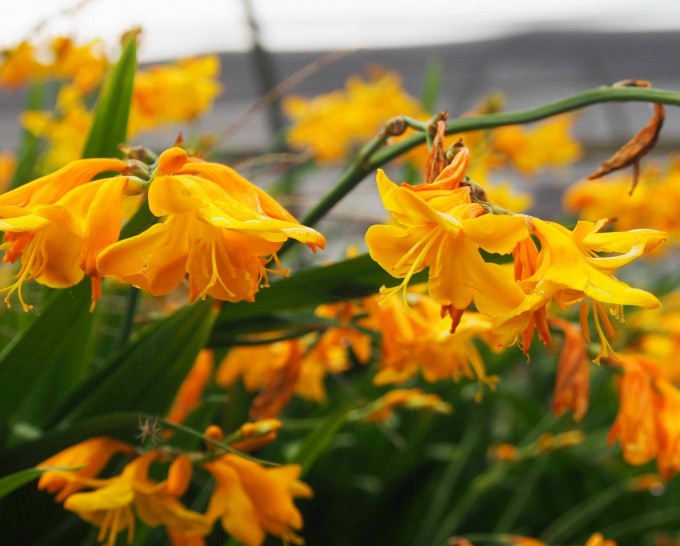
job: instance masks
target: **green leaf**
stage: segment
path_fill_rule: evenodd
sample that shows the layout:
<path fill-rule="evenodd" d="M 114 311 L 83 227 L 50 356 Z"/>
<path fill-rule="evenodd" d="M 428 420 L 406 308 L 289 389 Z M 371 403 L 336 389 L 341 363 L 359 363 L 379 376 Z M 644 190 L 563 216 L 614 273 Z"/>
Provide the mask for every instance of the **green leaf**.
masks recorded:
<path fill-rule="evenodd" d="M 120 57 L 116 65 L 112 68 L 105 81 L 98 97 L 94 112 L 93 122 L 82 154 L 82 158 L 109 157 L 118 154 L 117 146 L 126 140 L 129 115 L 131 105 L 133 85 L 136 68 L 136 43 L 137 37 L 135 33 L 129 33 Z"/>
<path fill-rule="evenodd" d="M 83 314 L 87 314 L 90 301 L 90 293 L 89 282 L 85 281 L 71 288 L 53 292 L 41 307 L 40 312 L 28 326 L 20 332 L 0 354 L 0 385 L 8 386 L 0 398 L 0 423 L 7 424 L 22 400 L 35 388 L 40 378 L 58 363 L 54 356 L 77 342 L 76 335 L 79 330 L 72 327 Z"/>
<path fill-rule="evenodd" d="M 115 412 L 88 419 L 63 429 L 50 431 L 39 438 L 0 452 L 0 467 L 5 472 L 14 472 L 26 467 L 35 465 L 62 450 L 92 437 L 105 435 L 117 438 L 123 441 L 134 442 L 139 430 L 139 422 L 153 416 L 136 412 Z"/>
<path fill-rule="evenodd" d="M 13 491 L 37 478 L 43 473 L 47 471 L 62 470 L 78 470 L 84 467 L 45 467 L 41 468 L 31 468 L 19 471 L 9 475 L 0 478 L 0 500 Z"/>
<path fill-rule="evenodd" d="M 73 422 L 91 416 L 116 411 L 138 411 L 156 415 L 164 415 L 168 410 L 180 385 L 190 369 L 199 351 L 204 345 L 211 329 L 216 314 L 211 301 L 200 301 L 156 322 L 131 343 L 102 370 L 89 378 L 66 402 L 53 418 L 50 424 Z"/>
<path fill-rule="evenodd" d="M 304 438 L 298 449 L 297 449 L 289 462 L 301 465 L 303 475 L 310 469 L 315 461 L 322 455 L 338 432 L 347 422 L 349 413 L 356 407 L 355 404 L 347 404 L 329 415 L 323 422 Z"/>
<path fill-rule="evenodd" d="M 305 308 L 313 308 L 324 303 L 335 303 L 376 294 L 382 285 L 395 286 L 400 282 L 385 271 L 366 254 L 355 258 L 327 266 L 310 269 L 273 283 L 269 287 L 258 292 L 255 302 L 240 302 L 224 306 L 217 320 L 211 343 L 218 341 L 221 337 L 238 333 L 249 332 L 253 324 L 259 321 L 270 319 L 280 312 Z M 413 276 L 412 284 L 424 282 L 428 273 L 424 271 Z"/>

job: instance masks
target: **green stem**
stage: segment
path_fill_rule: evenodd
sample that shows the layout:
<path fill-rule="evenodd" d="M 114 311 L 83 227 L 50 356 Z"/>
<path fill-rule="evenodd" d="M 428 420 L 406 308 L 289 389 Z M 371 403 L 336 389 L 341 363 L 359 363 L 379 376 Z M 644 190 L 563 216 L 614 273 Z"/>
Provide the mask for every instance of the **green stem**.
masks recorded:
<path fill-rule="evenodd" d="M 680 106 L 680 92 L 649 88 L 601 86 L 539 107 L 512 112 L 466 117 L 447 122 L 447 134 L 460 133 L 509 125 L 524 124 L 582 108 L 595 104 L 609 102 L 649 102 Z M 362 149 L 357 158 L 353 161 L 337 183 L 300 221 L 304 225 L 313 226 L 322 218 L 372 171 L 399 156 L 426 142 L 426 136 L 423 132 L 416 134 L 387 147 L 379 149 L 386 139 L 381 132 Z"/>
<path fill-rule="evenodd" d="M 122 318 L 122 323 L 120 327 L 117 347 L 123 348 L 129 339 L 133 329 L 135 316 L 139 300 L 139 289 L 132 286 L 130 286 L 127 291 L 125 307 L 125 311 Z"/>

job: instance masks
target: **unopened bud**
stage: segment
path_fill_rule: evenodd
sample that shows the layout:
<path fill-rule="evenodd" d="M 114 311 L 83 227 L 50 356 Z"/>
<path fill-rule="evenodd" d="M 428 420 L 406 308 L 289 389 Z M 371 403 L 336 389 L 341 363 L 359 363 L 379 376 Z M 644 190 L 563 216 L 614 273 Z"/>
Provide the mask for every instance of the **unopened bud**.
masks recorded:
<path fill-rule="evenodd" d="M 397 136 L 401 135 L 406 131 L 407 127 L 406 122 L 402 116 L 398 116 L 391 119 L 386 123 L 385 128 L 385 133 L 389 136 Z"/>
<path fill-rule="evenodd" d="M 155 163 L 157 159 L 157 155 L 149 149 L 143 146 L 132 146 L 125 144 L 119 144 L 118 148 L 126 159 L 137 160 L 149 165 Z"/>

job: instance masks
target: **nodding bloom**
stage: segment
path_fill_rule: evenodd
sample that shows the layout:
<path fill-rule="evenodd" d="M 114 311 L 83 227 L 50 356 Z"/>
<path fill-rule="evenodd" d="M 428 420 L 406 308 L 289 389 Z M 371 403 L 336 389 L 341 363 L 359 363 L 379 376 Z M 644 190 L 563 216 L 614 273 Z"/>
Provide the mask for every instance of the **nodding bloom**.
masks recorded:
<path fill-rule="evenodd" d="M 491 318 L 469 311 L 462 316 L 455 332 L 450 333 L 450 323 L 442 315 L 439 305 L 428 296 L 409 293 L 410 313 L 406 311 L 400 299 L 393 298 L 379 305 L 373 304 L 369 308 L 382 334 L 382 352 L 381 369 L 375 377 L 374 382 L 379 385 L 405 382 L 419 372 L 428 383 L 452 378 L 456 383 L 463 377 L 475 379 L 482 385 L 494 388 L 498 377 L 487 375 L 483 360 L 475 343 L 475 338 L 480 338 L 493 349 L 499 347 L 501 342 L 493 333 Z"/>
<path fill-rule="evenodd" d="M 133 446 L 109 437 L 94 437 L 75 445 L 71 446 L 40 463 L 37 467 L 85 467 L 79 470 L 71 471 L 56 470 L 44 472 L 40 477 L 38 483 L 38 489 L 47 491 L 55 496 L 56 502 L 62 502 L 71 495 L 84 487 L 84 480 L 93 478 L 101 472 L 115 455 L 122 453 L 130 455 L 134 454 Z"/>
<path fill-rule="evenodd" d="M 660 305 L 658 299 L 650 293 L 627 285 L 613 276 L 613 271 L 649 251 L 668 238 L 665 233 L 652 230 L 634 230 L 626 232 L 600 232 L 606 222 L 578 222 L 575 228 L 571 231 L 556 223 L 530 218 L 528 222 L 531 231 L 541 242 L 541 251 L 537 258 L 535 272 L 517 282 L 525 294 L 520 303 L 511 310 L 503 311 L 499 307 L 507 301 L 494 302 L 494 310 L 480 305 L 480 310 L 495 317 L 495 325 L 501 333 L 517 333 L 526 329 L 537 314 L 548 302 L 554 301 L 562 308 L 581 301 L 581 323 L 584 336 L 589 343 L 587 319 L 590 301 L 594 307 L 593 320 L 602 345 L 596 361 L 608 355 L 611 348 L 608 341 L 614 334 L 604 305 L 609 306 L 611 314 L 623 320 L 623 304 L 652 308 Z M 598 253 L 609 254 L 602 257 Z"/>
<path fill-rule="evenodd" d="M 173 148 L 162 153 L 148 193 L 149 206 L 154 216 L 163 217 L 162 221 L 141 234 L 111 245 L 98 256 L 97 267 L 103 273 L 149 291 L 155 295 L 164 295 L 176 288 L 188 273 L 190 301 L 208 296 L 227 301 L 253 300 L 260 286 L 267 284 L 268 272 L 284 273 L 275 254 L 289 238 L 304 242 L 314 251 L 325 246 L 325 238 L 315 230 L 301 225 L 271 197 L 228 167 L 189 159 L 183 149 Z M 268 269 L 266 264 L 273 260 L 278 269 Z"/>
<path fill-rule="evenodd" d="M 404 184 L 397 186 L 380 170 L 377 177 L 378 188 L 385 208 L 391 212 L 397 225 L 376 225 L 369 228 L 366 234 L 366 241 L 371 257 L 394 277 L 405 279 L 399 286 L 382 291 L 386 296 L 406 288 L 414 274 L 429 267 L 428 289 L 431 296 L 452 313 L 463 310 L 477 297 L 492 301 L 517 300 L 518 290 L 509 274 L 499 265 L 485 262 L 480 252 L 480 248 L 493 253 L 507 254 L 512 252 L 517 243 L 528 236 L 524 215 L 488 215 L 488 210 L 473 198 L 471 187 L 462 183 L 469 160 L 469 153 L 466 148 L 460 148 L 452 161 L 433 182 L 415 186 Z"/>
<path fill-rule="evenodd" d="M 108 546 L 114 546 L 118 533 L 127 530 L 128 543 L 134 538 L 135 524 L 135 513 L 143 522 L 152 527 L 163 525 L 170 529 L 186 533 L 205 534 L 209 532 L 211 525 L 203 514 L 189 510 L 178 499 L 188 485 L 191 468 L 191 464 L 180 456 L 175 459 L 170 467 L 168 479 L 162 482 L 154 482 L 148 478 L 150 464 L 158 459 L 160 455 L 158 451 L 150 451 L 128 463 L 121 474 L 108 479 L 88 480 L 84 485 L 93 491 L 74 493 L 67 498 L 64 504 L 65 508 L 75 513 L 84 520 L 101 528 L 97 539 L 101 542 L 106 541 Z"/>
<path fill-rule="evenodd" d="M 586 413 L 589 404 L 590 376 L 590 364 L 585 343 L 580 329 L 573 324 L 563 319 L 551 318 L 550 323 L 563 331 L 564 337 L 564 342 L 558 364 L 556 384 L 550 409 L 559 417 L 568 409 L 573 410 L 573 417 L 575 421 L 580 421 Z"/>
<path fill-rule="evenodd" d="M 297 479 L 302 469 L 297 465 L 287 465 L 271 468 L 264 468 L 259 464 L 231 454 L 226 454 L 208 463 L 204 463 L 204 468 L 213 475 L 216 485 L 208 506 L 206 517 L 210 522 L 220 520 L 225 531 L 231 536 L 246 546 L 260 546 L 264 541 L 267 533 L 280 537 L 287 543 L 302 544 L 302 539 L 294 532 L 301 529 L 303 523 L 302 516 L 293 503 L 293 498 L 313 496 L 311 488 Z"/>
<path fill-rule="evenodd" d="M 15 282 L 1 290 L 7 292 L 5 301 L 9 306 L 9 298 L 16 291 L 24 310 L 32 308 L 24 300 L 21 292 L 22 284 L 30 279 L 51 287 L 66 287 L 76 285 L 85 274 L 91 277 L 93 306 L 100 297 L 100 276 L 95 263 L 97 254 L 104 248 L 117 240 L 122 222 L 122 196 L 129 185 L 127 176 L 120 176 L 91 181 L 100 172 L 113 170 L 124 171 L 127 167 L 125 162 L 113 159 L 94 159 L 77 161 L 52 174 L 27 184 L 0 196 L 0 230 L 5 232 L 4 241 L 0 248 L 5 250 L 3 261 L 13 263 L 21 257 L 21 266 Z"/>

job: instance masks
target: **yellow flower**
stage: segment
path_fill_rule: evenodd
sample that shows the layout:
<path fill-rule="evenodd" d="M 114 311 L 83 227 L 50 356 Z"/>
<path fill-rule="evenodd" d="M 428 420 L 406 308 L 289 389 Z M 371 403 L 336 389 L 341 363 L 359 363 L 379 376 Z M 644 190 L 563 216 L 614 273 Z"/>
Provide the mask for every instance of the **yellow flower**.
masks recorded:
<path fill-rule="evenodd" d="M 0 291 L 7 291 L 5 301 L 9 307 L 10 296 L 16 291 L 24 310 L 31 308 L 23 299 L 21 288 L 25 281 L 31 279 L 51 287 L 67 287 L 77 284 L 85 274 L 91 277 L 93 306 L 100 297 L 100 275 L 96 267 L 96 257 L 102 249 L 117 240 L 122 222 L 121 196 L 127 185 L 128 177 L 120 176 L 88 182 L 94 175 L 103 170 L 125 170 L 126 163 L 116 160 L 83 160 L 72 164 L 53 174 L 27 184 L 0 196 L 0 231 L 5 231 L 4 243 L 0 247 L 5 250 L 4 261 L 12 263 L 21 257 L 21 266 L 15 282 Z"/>
<path fill-rule="evenodd" d="M 16 157 L 14 153 L 6 151 L 2 151 L 0 154 L 0 194 L 8 188 L 11 182 L 16 166 Z"/>
<path fill-rule="evenodd" d="M 43 77 L 45 73 L 45 66 L 36 59 L 36 47 L 24 41 L 8 51 L 3 52 L 3 57 L 0 66 L 0 85 L 11 87 L 17 87 L 23 85 L 29 81 Z"/>
<path fill-rule="evenodd" d="M 659 376 L 658 367 L 654 361 L 642 355 L 630 354 L 619 354 L 616 364 L 623 368 L 624 373 L 620 379 L 618 388 L 619 400 L 619 410 L 615 421 L 608 434 L 608 441 L 611 445 L 616 439 L 620 443 L 624 458 L 629 463 L 635 465 L 645 464 L 658 454 L 658 440 L 656 424 L 657 402 L 658 395 L 655 393 L 654 378 Z"/>
<path fill-rule="evenodd" d="M 582 154 L 582 149 L 579 143 L 570 135 L 573 123 L 573 116 L 561 116 L 542 122 L 532 129 L 526 129 L 520 126 L 508 126 L 495 129 L 491 134 L 491 146 L 494 151 L 501 154 L 522 173 L 530 174 L 542 168 L 566 166 L 578 160 Z"/>
<path fill-rule="evenodd" d="M 56 37 L 50 45 L 55 58 L 49 67 L 49 72 L 55 77 L 60 79 L 71 80 L 73 85 L 78 91 L 85 93 L 91 90 L 102 81 L 108 67 L 108 61 L 104 49 L 104 43 L 98 39 L 85 44 L 77 45 L 68 37 Z"/>
<path fill-rule="evenodd" d="M 272 468 L 265 468 L 256 463 L 231 454 L 227 454 L 203 466 L 215 477 L 216 486 L 209 503 L 206 518 L 211 522 L 220 520 L 225 531 L 246 546 L 261 546 L 267 533 L 280 537 L 286 542 L 302 545 L 302 540 L 293 532 L 302 528 L 303 521 L 301 514 L 293 503 L 293 499 L 299 497 L 312 497 L 312 491 L 307 485 L 299 481 L 300 467 L 296 465 L 288 465 Z"/>
<path fill-rule="evenodd" d="M 452 410 L 451 405 L 443 401 L 438 395 L 426 393 L 420 389 L 395 389 L 371 403 L 369 407 L 371 411 L 363 417 L 371 422 L 384 421 L 390 418 L 396 408 L 401 407 L 412 409 L 427 409 L 439 413 L 449 414 Z"/>
<path fill-rule="evenodd" d="M 318 161 L 332 161 L 341 159 L 351 152 L 352 147 L 374 136 L 390 118 L 399 115 L 404 115 L 415 118 L 428 118 L 429 116 L 420 104 L 403 90 L 399 76 L 395 72 L 375 71 L 367 81 L 355 75 L 348 79 L 344 90 L 324 94 L 310 100 L 293 96 L 286 97 L 283 102 L 283 109 L 294 122 L 286 137 L 292 148 L 309 149 Z"/>
<path fill-rule="evenodd" d="M 371 257 L 393 276 L 405 279 L 398 287 L 384 290 L 383 294 L 388 295 L 405 288 L 414 274 L 429 266 L 429 293 L 440 305 L 457 310 L 465 309 L 476 296 L 494 300 L 504 300 L 518 292 L 512 280 L 499 265 L 486 263 L 479 252 L 480 247 L 492 253 L 509 254 L 518 242 L 528 236 L 524 216 L 490 215 L 482 205 L 472 200 L 470 187 L 461 185 L 469 157 L 467 149 L 462 148 L 448 167 L 444 169 L 432 184 L 397 186 L 389 180 L 383 171 L 378 171 L 378 187 L 383 203 L 398 225 L 378 225 L 370 227 L 365 236 Z"/>
<path fill-rule="evenodd" d="M 140 235 L 113 244 L 99 255 L 97 266 L 103 273 L 147 290 L 155 295 L 164 295 L 177 287 L 188 273 L 190 301 L 210 295 L 217 299 L 231 301 L 252 300 L 261 285 L 266 285 L 268 271 L 285 275 L 285 271 L 267 269 L 266 264 L 272 259 L 278 264 L 276 253 L 289 237 L 305 243 L 314 250 L 325 247 L 324 237 L 314 230 L 301 225 L 271 197 L 226 166 L 212 163 L 189 162 L 185 151 L 174 147 L 160 155 L 157 171 L 148 193 L 149 205 L 153 214 L 164 219 Z"/>
<path fill-rule="evenodd" d="M 472 312 L 463 314 L 455 330 L 451 334 L 450 322 L 441 316 L 440 306 L 426 295 L 409 294 L 411 306 L 408 310 L 400 299 L 394 298 L 369 308 L 380 330 L 382 354 L 381 368 L 373 381 L 379 385 L 404 382 L 415 375 L 420 370 L 425 380 L 429 382 L 451 379 L 457 382 L 463 377 L 473 378 L 493 389 L 497 380 L 495 376 L 487 375 L 483 360 L 474 342 L 474 338 L 480 338 L 493 348 L 500 346 L 500 340 L 493 334 L 491 318 Z"/>
<path fill-rule="evenodd" d="M 593 317 L 601 344 L 601 349 L 596 361 L 607 355 L 610 348 L 606 337 L 612 337 L 613 331 L 607 315 L 602 304 L 609 304 L 615 317 L 622 317 L 622 305 L 634 305 L 651 308 L 659 305 L 658 299 L 650 293 L 631 287 L 615 278 L 611 272 L 652 249 L 668 237 L 665 233 L 649 230 L 600 233 L 604 223 L 579 222 L 572 232 L 558 224 L 534 218 L 530 220 L 531 231 L 538 237 L 542 246 L 536 271 L 519 282 L 526 294 L 519 305 L 509 311 L 503 312 L 501 308 L 504 301 L 484 301 L 479 310 L 496 318 L 495 325 L 501 332 L 516 334 L 526 328 L 534 312 L 550 301 L 554 301 L 563 308 L 584 299 L 581 315 L 583 333 L 588 341 L 588 329 L 586 321 L 589 301 L 593 301 L 594 311 Z M 598 252 L 615 254 L 601 257 Z"/>
<path fill-rule="evenodd" d="M 569 187 L 563 195 L 563 202 L 566 209 L 571 212 L 578 213 L 580 218 L 584 220 L 595 221 L 600 218 L 611 218 L 617 230 L 629 230 L 643 226 L 669 232 L 669 243 L 676 245 L 680 235 L 680 187 L 677 183 L 677 179 L 680 174 L 680 158 L 674 157 L 669 159 L 666 169 L 652 162 L 646 162 L 640 176 L 640 182 L 631 194 L 631 176 L 627 174 L 609 175 L 607 179 L 583 180 Z"/>
<path fill-rule="evenodd" d="M 177 498 L 188 485 L 186 464 L 178 457 L 171 467 L 168 480 L 158 483 L 148 479 L 149 465 L 159 457 L 158 451 L 151 451 L 129 462 L 120 475 L 108 479 L 88 480 L 83 483 L 95 490 L 69 495 L 64 504 L 65 508 L 77 514 L 83 519 L 101 528 L 97 539 L 101 542 L 106 541 L 108 546 L 113 546 L 119 533 L 127 529 L 127 538 L 130 543 L 134 537 L 135 518 L 133 509 L 144 523 L 152 527 L 163 525 L 171 529 L 186 533 L 204 535 L 209 532 L 211 525 L 205 515 L 186 509 Z M 184 475 L 178 477 L 172 476 L 173 472 Z"/>
<path fill-rule="evenodd" d="M 185 122 L 191 121 L 208 110 L 221 91 L 221 86 L 217 80 L 220 68 L 219 57 L 213 55 L 197 58 L 180 60 L 175 63 L 152 67 L 138 72 L 135 76 L 129 130 L 131 134 L 154 128 L 161 124 Z"/>
<path fill-rule="evenodd" d="M 113 456 L 120 453 L 132 455 L 135 449 L 130 445 L 108 437 L 95 437 L 70 447 L 58 453 L 38 464 L 37 468 L 54 466 L 65 467 L 85 467 L 80 470 L 72 471 L 46 471 L 40 477 L 38 483 L 38 490 L 46 490 L 51 494 L 55 494 L 56 502 L 62 502 L 72 494 L 84 487 L 84 480 L 98 475 L 107 465 Z"/>

